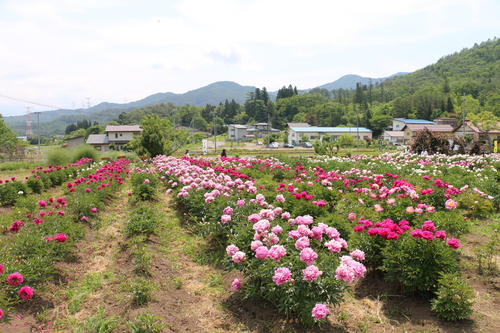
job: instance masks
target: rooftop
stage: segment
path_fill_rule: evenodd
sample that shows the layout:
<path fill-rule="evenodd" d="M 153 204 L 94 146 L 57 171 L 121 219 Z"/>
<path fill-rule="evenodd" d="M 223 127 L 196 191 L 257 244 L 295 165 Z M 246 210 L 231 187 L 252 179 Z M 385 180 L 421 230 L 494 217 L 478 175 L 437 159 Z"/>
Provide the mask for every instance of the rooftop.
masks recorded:
<path fill-rule="evenodd" d="M 109 143 L 108 138 L 109 137 L 105 134 L 90 134 L 86 142 L 88 144 L 107 144 Z"/>
<path fill-rule="evenodd" d="M 315 132 L 336 133 L 341 133 L 350 132 L 354 133 L 359 132 L 372 132 L 372 131 L 364 127 L 290 127 L 293 131 L 298 132 Z"/>
<path fill-rule="evenodd" d="M 140 127 L 140 125 L 109 125 L 107 126 L 106 127 L 106 132 L 141 132 L 142 130 Z"/>

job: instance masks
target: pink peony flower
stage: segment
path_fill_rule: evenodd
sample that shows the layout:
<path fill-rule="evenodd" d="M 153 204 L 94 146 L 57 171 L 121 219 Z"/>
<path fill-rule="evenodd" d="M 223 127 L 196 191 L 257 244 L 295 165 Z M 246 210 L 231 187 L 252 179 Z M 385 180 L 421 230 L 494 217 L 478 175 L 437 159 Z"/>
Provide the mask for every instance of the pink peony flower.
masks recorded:
<path fill-rule="evenodd" d="M 316 252 L 312 249 L 308 247 L 308 248 L 303 249 L 300 254 L 300 260 L 304 261 L 307 265 L 312 265 L 314 264 L 314 260 L 318 258 L 318 256 Z"/>
<path fill-rule="evenodd" d="M 240 199 L 240 200 L 237 201 L 237 205 L 240 207 L 246 206 L 245 205 L 245 200 Z"/>
<path fill-rule="evenodd" d="M 252 247 L 250 247 L 252 251 L 255 251 L 258 247 L 263 246 L 263 243 L 259 240 L 254 240 L 253 242 L 252 240 L 251 246 Z"/>
<path fill-rule="evenodd" d="M 273 260 L 278 261 L 286 255 L 286 248 L 281 245 L 273 245 L 270 249 L 268 253 L 268 256 L 273 259 Z"/>
<path fill-rule="evenodd" d="M 67 238 L 67 237 L 64 233 L 60 233 L 54 236 L 54 241 L 55 239 L 56 243 L 62 243 L 66 242 Z"/>
<path fill-rule="evenodd" d="M 227 223 L 231 221 L 231 215 L 222 215 L 221 218 L 221 222 L 223 223 Z"/>
<path fill-rule="evenodd" d="M 283 232 L 283 228 L 281 226 L 277 225 L 278 226 L 273 227 L 271 230 L 273 234 L 278 235 L 282 233 Z"/>
<path fill-rule="evenodd" d="M 276 200 L 280 203 L 284 203 L 285 201 L 285 197 L 282 195 L 280 194 L 276 196 Z"/>
<path fill-rule="evenodd" d="M 0 322 L 3 318 L 3 311 L 4 310 L 0 309 Z"/>
<path fill-rule="evenodd" d="M 90 188 L 86 188 L 85 191 L 86 193 L 90 193 L 91 191 L 91 189 Z"/>
<path fill-rule="evenodd" d="M 144 182 L 144 184 L 149 184 L 150 182 L 150 180 L 149 179 L 145 179 Z"/>
<path fill-rule="evenodd" d="M 292 275 L 290 269 L 289 269 L 285 267 L 281 267 L 281 268 L 276 269 L 275 273 L 272 279 L 277 285 L 281 285 L 289 281 Z"/>
<path fill-rule="evenodd" d="M 18 272 L 17 272 L 10 274 L 7 278 L 7 283 L 14 286 L 21 284 L 24 280 L 23 276 Z"/>
<path fill-rule="evenodd" d="M 10 233 L 14 233 L 19 231 L 23 224 L 21 221 L 15 221 L 8 229 Z"/>
<path fill-rule="evenodd" d="M 223 214 L 228 215 L 232 215 L 233 211 L 233 208 L 228 206 L 229 207 L 224 208 L 223 213 Z"/>
<path fill-rule="evenodd" d="M 323 304 L 317 303 L 313 309 L 312 310 L 312 317 L 316 318 L 314 319 L 316 320 L 324 319 L 329 312 L 328 308 Z"/>
<path fill-rule="evenodd" d="M 362 251 L 358 249 L 357 249 L 350 253 L 350 254 L 352 257 L 360 261 L 366 260 L 365 259 L 365 253 Z"/>
<path fill-rule="evenodd" d="M 97 208 L 93 207 L 95 208 L 91 208 L 90 210 L 92 213 L 96 213 L 97 212 Z"/>
<path fill-rule="evenodd" d="M 348 214 L 348 218 L 350 221 L 354 221 L 356 218 L 356 214 L 352 212 Z"/>
<path fill-rule="evenodd" d="M 22 286 L 24 287 L 21 287 L 18 293 L 19 296 L 24 300 L 31 299 L 33 296 L 33 290 L 31 287 L 27 286 Z"/>
<path fill-rule="evenodd" d="M 246 256 L 247 255 L 243 252 L 241 251 L 237 251 L 232 257 L 233 262 L 237 263 L 241 263 L 245 260 Z"/>
<path fill-rule="evenodd" d="M 319 276 L 322 275 L 323 272 L 318 269 L 319 268 L 313 265 L 311 265 L 304 269 L 302 271 L 304 276 L 303 279 L 307 281 L 313 282 L 318 279 Z"/>
<path fill-rule="evenodd" d="M 453 209 L 457 208 L 458 205 L 459 204 L 451 199 L 448 199 L 445 203 L 445 208 L 448 209 Z"/>
<path fill-rule="evenodd" d="M 0 266 L 0 275 L 4 273 L 4 267 L 1 263 Z"/>
<path fill-rule="evenodd" d="M 295 244 L 295 248 L 299 250 L 302 250 L 308 247 L 309 247 L 310 243 L 309 239 L 307 236 L 303 236 L 298 239 L 297 240 Z"/>
<path fill-rule="evenodd" d="M 234 279 L 234 281 L 232 283 L 232 288 L 235 290 L 240 290 L 242 285 L 240 280 L 238 279 Z"/>
<path fill-rule="evenodd" d="M 342 244 L 339 241 L 335 240 L 332 239 L 326 243 L 325 244 L 331 253 L 336 253 L 340 252 L 342 248 Z"/>
<path fill-rule="evenodd" d="M 447 242 L 447 243 L 452 249 L 456 249 L 460 248 L 460 244 L 458 240 L 459 239 L 454 238 L 450 238 Z"/>
<path fill-rule="evenodd" d="M 57 213 L 64 216 L 65 215 L 65 211 L 61 210 L 60 209 Z"/>
<path fill-rule="evenodd" d="M 47 207 L 47 202 L 45 200 L 42 200 L 38 201 L 38 206 L 43 207 L 41 208 Z"/>
<path fill-rule="evenodd" d="M 259 246 L 255 251 L 255 257 L 259 259 L 266 259 L 268 256 L 269 251 L 266 246 Z"/>
<path fill-rule="evenodd" d="M 235 253 L 239 251 L 239 249 L 236 245 L 232 244 L 226 247 L 226 253 L 230 256 L 232 257 Z"/>
<path fill-rule="evenodd" d="M 375 204 L 374 206 L 375 212 L 379 213 L 383 211 L 384 210 L 382 206 L 379 204 Z"/>

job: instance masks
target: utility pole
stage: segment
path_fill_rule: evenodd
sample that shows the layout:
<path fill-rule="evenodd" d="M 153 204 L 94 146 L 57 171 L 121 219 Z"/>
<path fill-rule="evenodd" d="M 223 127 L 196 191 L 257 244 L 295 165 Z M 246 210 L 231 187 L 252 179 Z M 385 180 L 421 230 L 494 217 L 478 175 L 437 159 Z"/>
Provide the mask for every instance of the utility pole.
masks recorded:
<path fill-rule="evenodd" d="M 40 143 L 40 126 L 39 117 L 41 113 L 42 112 L 35 112 L 33 113 L 37 114 L 37 119 L 38 135 L 38 154 L 40 154 L 41 153 L 40 148 L 41 150 Z"/>
<path fill-rule="evenodd" d="M 357 128 L 356 147 L 359 148 L 359 120 L 358 111 L 359 113 L 358 106 L 356 106 L 356 116 L 357 120 L 356 124 Z"/>
<path fill-rule="evenodd" d="M 268 129 L 268 146 L 270 143 L 270 114 L 268 114 L 268 121 L 267 125 Z"/>
<path fill-rule="evenodd" d="M 466 104 L 466 100 L 465 91 L 463 94 L 462 117 L 462 131 L 464 141 L 465 139 L 465 126 L 466 126 L 465 122 Z"/>
<path fill-rule="evenodd" d="M 216 137 L 217 133 L 216 128 L 216 112 L 213 113 L 214 117 L 214 154 L 216 151 L 217 146 Z"/>

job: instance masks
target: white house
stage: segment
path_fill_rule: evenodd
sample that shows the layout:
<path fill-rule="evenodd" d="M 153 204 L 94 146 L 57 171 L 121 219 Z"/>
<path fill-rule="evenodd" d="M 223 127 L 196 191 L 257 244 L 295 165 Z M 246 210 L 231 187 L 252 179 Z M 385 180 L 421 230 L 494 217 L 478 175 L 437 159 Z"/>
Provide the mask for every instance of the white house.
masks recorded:
<path fill-rule="evenodd" d="M 102 152 L 107 152 L 109 149 L 109 145 L 108 136 L 105 134 L 90 134 L 86 142 L 86 144 L 91 145 L 96 150 Z"/>
<path fill-rule="evenodd" d="M 97 150 L 103 152 L 108 151 L 110 143 L 114 143 L 116 150 L 120 151 L 123 150 L 123 146 L 132 140 L 134 136 L 139 135 L 142 131 L 139 125 L 108 125 L 105 130 L 106 134 L 94 134 L 89 136 L 86 143 L 93 146 Z"/>
<path fill-rule="evenodd" d="M 335 139 L 342 135 L 347 134 L 352 135 L 355 139 L 356 137 L 361 140 L 366 139 L 372 139 L 372 131 L 366 128 L 362 127 L 316 127 L 312 126 L 308 127 L 290 127 L 290 125 L 287 129 L 287 134 L 288 142 L 294 145 L 298 145 L 302 141 L 308 141 L 312 142 L 316 140 L 321 140 L 323 136 L 328 135 Z"/>
<path fill-rule="evenodd" d="M 430 125 L 435 124 L 433 123 L 435 122 L 426 120 L 418 119 L 412 119 L 398 118 L 394 118 L 393 120 L 392 131 L 401 131 L 405 125 L 417 125 L 415 124 L 422 125 Z"/>
<path fill-rule="evenodd" d="M 402 131 L 384 131 L 383 138 L 383 140 L 391 142 L 397 142 L 401 144 L 403 144 L 404 140 L 404 132 Z"/>
<path fill-rule="evenodd" d="M 245 125 L 234 124 L 230 124 L 229 126 L 228 124 L 228 140 L 232 141 L 245 140 L 247 137 L 247 131 L 248 127 Z"/>

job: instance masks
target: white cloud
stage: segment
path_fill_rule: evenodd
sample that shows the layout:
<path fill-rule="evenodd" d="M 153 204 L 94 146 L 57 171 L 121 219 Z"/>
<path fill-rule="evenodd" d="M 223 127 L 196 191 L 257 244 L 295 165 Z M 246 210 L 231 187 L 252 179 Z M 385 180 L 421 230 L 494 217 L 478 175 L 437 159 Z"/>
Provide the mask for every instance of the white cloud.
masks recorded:
<path fill-rule="evenodd" d="M 0 5 L 0 93 L 72 108 L 73 100 L 78 108 L 86 96 L 92 96 L 92 103 L 141 99 L 153 93 L 171 91 L 179 94 L 219 80 L 231 80 L 245 85 L 266 86 L 270 92 L 290 83 L 303 89 L 330 82 L 345 74 L 355 74 L 378 77 L 420 68 L 450 51 L 444 47 L 452 40 L 456 43 L 464 32 L 477 33 L 477 42 L 494 37 L 500 26 L 499 20 L 491 19 L 500 8 L 496 0 L 423 0 L 395 1 L 391 0 L 344 2 L 325 0 L 300 1 L 296 0 L 178 0 L 174 1 L 146 0 L 139 2 L 132 0 L 5 0 Z M 5 113 L 2 108 L 7 102 L 0 98 L 0 113 Z M 471 46 L 464 41 L 455 51 Z"/>

